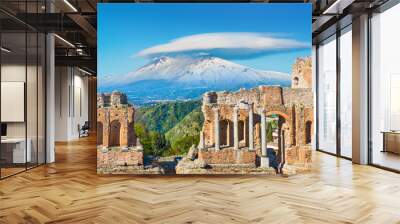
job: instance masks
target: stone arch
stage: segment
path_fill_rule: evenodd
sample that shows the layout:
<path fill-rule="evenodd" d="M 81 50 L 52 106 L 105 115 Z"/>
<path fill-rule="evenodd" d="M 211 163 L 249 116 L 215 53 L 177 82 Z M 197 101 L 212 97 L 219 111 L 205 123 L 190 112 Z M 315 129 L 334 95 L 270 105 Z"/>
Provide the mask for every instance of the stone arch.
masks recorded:
<path fill-rule="evenodd" d="M 103 145 L 103 123 L 99 121 L 97 123 L 97 145 Z"/>
<path fill-rule="evenodd" d="M 306 121 L 305 128 L 305 144 L 310 144 L 312 141 L 312 122 L 310 121 Z"/>
<path fill-rule="evenodd" d="M 109 140 L 109 144 L 111 147 L 116 146 L 120 146 L 120 138 L 121 128 L 121 124 L 118 120 L 114 120 L 110 123 L 110 127 L 109 136 L 110 134 Z"/>
<path fill-rule="evenodd" d="M 287 121 L 289 120 L 289 116 L 284 112 L 278 110 L 274 110 L 272 111 L 268 111 L 266 114 L 266 116 L 270 116 L 276 114 L 274 115 L 278 115 L 283 118 Z"/>
<path fill-rule="evenodd" d="M 286 124 L 284 125 L 288 127 L 289 128 L 285 131 L 286 137 L 286 141 L 288 144 L 286 145 L 291 145 L 295 144 L 295 140 L 294 138 L 295 134 L 293 133 L 292 124 L 291 125 L 292 120 L 290 116 L 284 112 L 280 110 L 271 110 L 273 111 L 268 111 L 266 114 L 266 116 L 277 115 L 280 119 L 281 122 Z"/>

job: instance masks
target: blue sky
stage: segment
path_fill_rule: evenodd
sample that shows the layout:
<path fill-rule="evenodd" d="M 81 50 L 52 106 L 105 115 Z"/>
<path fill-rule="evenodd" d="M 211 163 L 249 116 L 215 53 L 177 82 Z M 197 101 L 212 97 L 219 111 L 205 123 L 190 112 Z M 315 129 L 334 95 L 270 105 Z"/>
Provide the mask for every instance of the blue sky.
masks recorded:
<path fill-rule="evenodd" d="M 148 63 L 149 58 L 154 55 L 138 56 L 138 53 L 146 49 L 167 44 L 176 39 L 195 35 L 213 33 L 244 33 L 266 34 L 273 37 L 289 39 L 306 44 L 310 47 L 295 49 L 288 49 L 284 51 L 263 52 L 244 57 L 240 54 L 241 50 L 236 49 L 228 52 L 236 52 L 230 56 L 226 52 L 216 55 L 231 61 L 257 69 L 278 71 L 289 73 L 296 57 L 302 57 L 311 55 L 311 4 L 237 4 L 116 4 L 104 3 L 98 5 L 98 72 L 100 76 L 109 75 L 122 75 L 131 72 Z"/>

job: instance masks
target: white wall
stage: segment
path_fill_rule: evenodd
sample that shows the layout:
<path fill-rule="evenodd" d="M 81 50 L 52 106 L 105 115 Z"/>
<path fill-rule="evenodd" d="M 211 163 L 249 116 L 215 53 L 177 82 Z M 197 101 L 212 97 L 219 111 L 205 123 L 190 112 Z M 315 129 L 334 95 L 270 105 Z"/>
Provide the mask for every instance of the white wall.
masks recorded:
<path fill-rule="evenodd" d="M 88 78 L 82 75 L 85 75 L 75 68 L 69 67 L 56 67 L 56 80 L 55 84 L 56 88 L 55 95 L 55 141 L 69 141 L 79 138 L 78 125 L 83 125 L 85 121 L 88 121 Z"/>
<path fill-rule="evenodd" d="M 71 96 L 74 101 L 74 108 L 72 108 L 71 131 L 72 138 L 78 138 L 79 134 L 77 126 L 80 125 L 82 126 L 85 122 L 86 121 L 88 121 L 88 78 L 80 75 L 80 73 L 77 76 L 76 73 L 77 70 L 75 70 L 74 81 L 73 86 L 74 84 L 74 93 L 73 91 L 74 96 Z"/>
<path fill-rule="evenodd" d="M 43 78 L 44 75 L 40 66 L 38 68 L 38 72 L 36 65 L 34 66 L 14 63 L 12 64 L 4 64 L 1 66 L 2 82 L 24 82 L 26 85 L 26 105 L 21 108 L 22 112 L 27 114 L 26 120 L 21 122 L 5 122 L 7 125 L 7 138 L 25 138 L 26 135 L 29 140 L 30 146 L 31 149 L 32 162 L 37 162 L 36 159 L 39 159 L 38 163 L 44 163 L 45 144 L 44 135 L 45 134 L 44 127 L 45 123 L 44 116 L 44 85 Z M 1 110 L 10 110 L 10 108 L 1 108 Z M 12 113 L 12 111 L 8 111 L 6 112 Z M 23 89 L 21 94 L 24 94 Z M 3 95 L 2 97 L 8 97 Z"/>
<path fill-rule="evenodd" d="M 69 69 L 66 67 L 56 67 L 55 70 L 55 141 L 65 141 L 68 139 L 68 135 L 69 129 L 68 131 L 69 103 L 68 105 L 69 97 L 68 95 L 69 91 L 70 78 L 68 74 Z"/>
<path fill-rule="evenodd" d="M 24 63 L 24 65 L 12 64 L 1 65 L 1 81 L 12 81 L 25 82 L 26 68 Z M 10 122 L 8 123 L 7 124 L 7 137 L 25 137 L 25 122 Z M 1 108 L 2 110 L 6 110 L 8 108 Z"/>

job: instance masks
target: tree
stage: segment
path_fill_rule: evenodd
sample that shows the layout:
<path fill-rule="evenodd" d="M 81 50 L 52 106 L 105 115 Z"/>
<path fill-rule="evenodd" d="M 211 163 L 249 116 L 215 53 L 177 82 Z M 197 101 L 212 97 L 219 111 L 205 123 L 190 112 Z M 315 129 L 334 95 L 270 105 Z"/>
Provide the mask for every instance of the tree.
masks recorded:
<path fill-rule="evenodd" d="M 166 139 L 164 134 L 157 132 L 151 132 L 151 141 L 152 151 L 152 155 L 159 156 L 163 154 L 163 152 L 169 149 L 169 143 Z"/>
<path fill-rule="evenodd" d="M 192 145 L 197 145 L 199 142 L 199 136 L 185 136 L 183 137 L 178 139 L 173 146 L 174 151 L 180 152 L 178 153 L 180 154 L 186 154 L 189 150 Z"/>

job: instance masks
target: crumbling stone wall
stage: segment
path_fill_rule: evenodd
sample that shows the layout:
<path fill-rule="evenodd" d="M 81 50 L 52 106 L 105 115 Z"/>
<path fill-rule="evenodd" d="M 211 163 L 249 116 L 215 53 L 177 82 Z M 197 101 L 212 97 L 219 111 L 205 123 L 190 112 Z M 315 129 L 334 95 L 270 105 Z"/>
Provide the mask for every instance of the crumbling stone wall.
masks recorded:
<path fill-rule="evenodd" d="M 278 115 L 284 118 L 289 127 L 291 135 L 291 140 L 290 145 L 293 145 L 297 142 L 304 142 L 304 131 L 300 131 L 305 128 L 305 122 L 309 121 L 313 122 L 313 105 L 312 107 L 313 97 L 310 89 L 294 89 L 275 86 L 260 86 L 260 87 L 247 90 L 242 89 L 237 92 L 227 93 L 229 92 L 209 92 L 203 95 L 203 101 L 202 110 L 205 119 L 203 127 L 204 138 L 206 147 L 212 147 L 215 142 L 214 135 L 214 123 L 215 115 L 212 108 L 219 108 L 219 120 L 225 120 L 232 121 L 234 106 L 239 105 L 239 110 L 238 117 L 239 121 L 244 121 L 248 128 L 249 106 L 251 104 L 254 115 L 254 128 L 255 144 L 259 146 L 260 128 L 260 124 L 261 110 L 265 110 L 264 114 L 267 116 L 274 114 Z M 209 96 L 213 97 L 210 100 Z"/>
<path fill-rule="evenodd" d="M 307 57 L 305 58 L 297 58 L 295 64 L 293 64 L 292 69 L 292 88 L 312 88 L 312 68 L 311 64 L 312 62 L 311 57 Z"/>
<path fill-rule="evenodd" d="M 98 150 L 97 155 L 97 167 L 100 168 L 106 168 L 114 166 L 139 166 L 143 165 L 143 151 L 139 150 L 122 151 L 117 149 L 115 149 L 105 153 L 100 150 Z"/>
<path fill-rule="evenodd" d="M 204 123 L 201 134 L 201 140 L 199 146 L 199 157 L 215 163 L 225 164 L 229 163 L 234 164 L 244 160 L 239 156 L 235 157 L 230 155 L 242 155 L 255 153 L 256 158 L 265 158 L 268 145 L 262 133 L 263 125 L 266 126 L 264 120 L 269 116 L 274 115 L 279 117 L 278 140 L 278 149 L 284 147 L 284 151 L 280 150 L 279 155 L 283 155 L 287 164 L 302 164 L 302 166 L 306 166 L 311 163 L 311 147 L 313 128 L 313 105 L 311 57 L 297 58 L 295 63 L 292 68 L 292 84 L 291 88 L 285 88 L 278 86 L 261 86 L 247 90 L 243 88 L 236 92 L 208 92 L 203 95 L 203 102 L 202 109 L 204 117 Z"/>
<path fill-rule="evenodd" d="M 261 149 L 261 118 L 273 115 L 278 115 L 282 123 L 280 127 L 280 132 L 284 137 L 284 146 L 287 151 L 285 155 L 286 164 L 309 164 L 311 159 L 311 147 L 307 147 L 312 143 L 307 139 L 312 136 L 313 110 L 313 97 L 311 89 L 301 88 L 294 89 L 275 86 L 261 86 L 248 90 L 242 89 L 236 92 L 209 92 L 203 95 L 203 101 L 202 110 L 205 118 L 202 130 L 203 145 L 199 151 L 199 157 L 213 163 L 226 164 L 236 164 L 244 161 L 242 157 L 232 155 L 243 155 L 247 154 L 255 155 L 254 160 L 244 160 L 250 163 L 255 162 L 257 157 L 265 157 Z M 242 137 L 241 133 L 245 132 L 243 141 L 239 143 L 240 152 L 236 152 L 232 148 L 233 146 L 232 141 L 218 139 L 223 143 L 220 150 L 214 150 L 216 142 L 216 136 L 224 138 L 228 135 L 232 135 L 233 131 L 225 129 L 235 128 L 233 125 L 224 125 L 225 123 L 232 124 L 234 121 L 234 111 L 236 107 L 238 111 L 237 115 L 238 122 L 245 125 L 238 125 L 239 141 Z M 253 115 L 253 150 L 250 150 L 249 116 L 251 112 Z M 218 110 L 218 119 L 224 123 L 219 123 L 219 132 L 228 132 L 224 133 L 215 134 L 216 124 L 216 110 Z"/>
<path fill-rule="evenodd" d="M 106 173 L 113 172 L 114 169 L 121 170 L 132 169 L 139 170 L 143 170 L 143 148 L 140 143 L 135 134 L 134 127 L 134 117 L 135 111 L 132 105 L 128 105 L 126 95 L 119 92 L 114 92 L 110 94 L 98 94 L 97 99 L 98 103 L 97 114 L 98 139 L 97 160 L 98 173 Z"/>
<path fill-rule="evenodd" d="M 200 150 L 198 153 L 198 158 L 202 161 L 206 162 L 206 164 L 254 164 L 255 167 L 256 161 L 256 152 L 254 151 L 242 150 L 230 150 L 227 148 L 216 151 L 213 149 L 204 150 Z"/>
<path fill-rule="evenodd" d="M 117 146 L 124 147 L 131 147 L 136 146 L 137 141 L 136 136 L 134 130 L 134 116 L 135 110 L 131 105 L 127 104 L 126 95 L 119 92 L 114 92 L 111 94 L 98 94 L 98 100 L 97 117 L 98 127 L 102 127 L 102 131 L 98 130 L 98 133 L 103 135 L 102 138 L 97 138 L 102 140 L 102 142 L 98 142 L 98 145 L 105 147 Z M 119 145 L 110 144 L 113 142 L 110 138 L 114 133 L 115 131 L 119 131 Z M 112 124 L 116 124 L 119 126 L 119 130 L 111 130 Z"/>

